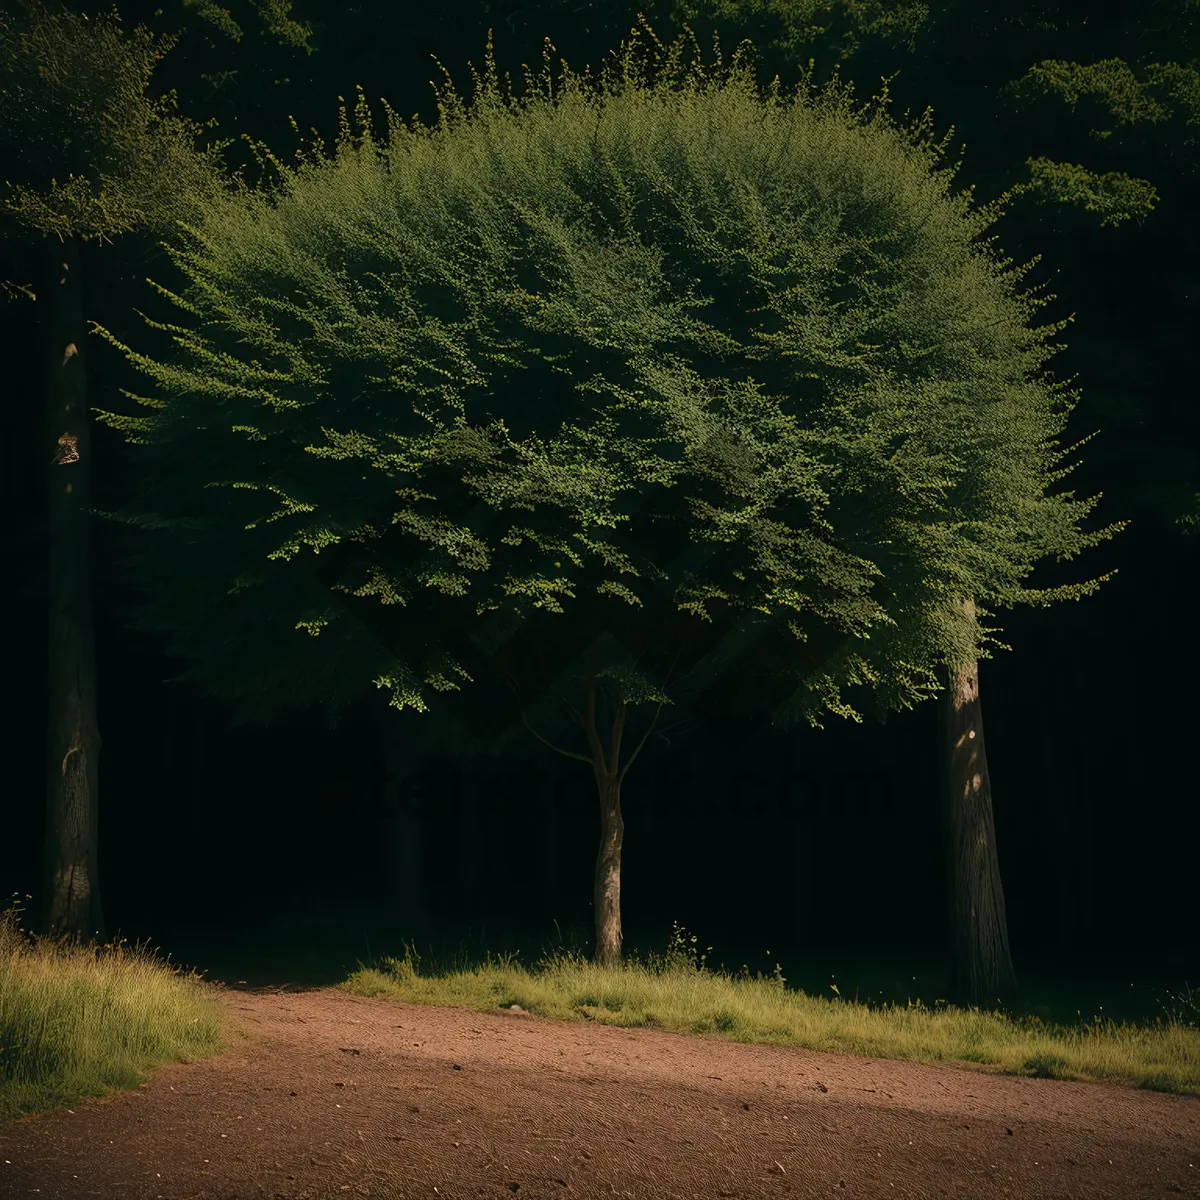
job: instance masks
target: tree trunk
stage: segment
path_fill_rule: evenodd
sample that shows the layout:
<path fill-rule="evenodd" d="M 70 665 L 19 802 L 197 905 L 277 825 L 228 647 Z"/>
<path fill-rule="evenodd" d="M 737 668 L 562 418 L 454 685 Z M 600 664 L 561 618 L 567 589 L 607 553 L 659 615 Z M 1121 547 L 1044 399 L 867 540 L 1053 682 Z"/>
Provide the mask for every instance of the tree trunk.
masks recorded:
<path fill-rule="evenodd" d="M 595 926 L 595 945 L 594 960 L 599 966 L 616 967 L 621 963 L 622 938 L 620 908 L 620 872 L 624 825 L 620 807 L 620 771 L 606 771 L 602 764 L 596 764 L 595 773 L 600 797 L 601 835 L 595 870 L 593 903 Z"/>
<path fill-rule="evenodd" d="M 98 760 L 101 744 L 96 717 L 94 639 L 89 577 L 88 546 L 90 452 L 81 265 L 77 241 L 45 237 L 45 286 L 42 293 L 50 351 L 47 408 L 47 457 L 49 473 L 49 665 L 48 767 L 41 917 L 41 931 L 49 937 L 106 941 L 98 877 Z"/>
<path fill-rule="evenodd" d="M 590 754 L 586 755 L 564 749 L 550 742 L 534 729 L 522 709 L 522 720 L 538 740 L 563 756 L 587 763 L 592 768 L 600 799 L 601 833 L 593 880 L 593 913 L 595 938 L 592 961 L 602 967 L 617 967 L 621 964 L 622 940 L 620 909 L 620 876 L 624 826 L 620 805 L 620 792 L 623 779 L 656 726 L 663 701 L 659 704 L 653 719 L 624 766 L 619 763 L 628 703 L 617 696 L 612 699 L 613 714 L 608 756 L 601 743 L 596 725 L 597 668 L 606 650 L 611 648 L 612 634 L 606 634 L 586 652 L 589 662 L 586 685 L 587 699 L 586 715 L 567 705 L 588 741 Z"/>
<path fill-rule="evenodd" d="M 998 863 L 991 796 L 979 696 L 978 661 L 943 667 L 948 690 L 942 704 L 943 759 L 945 775 L 942 786 L 943 818 L 952 943 L 952 959 L 947 1001 L 960 1006 L 1009 1007 L 1017 1002 L 1017 986 L 1008 943 L 1004 897 Z M 969 599 L 965 603 L 972 612 L 975 604 Z"/>

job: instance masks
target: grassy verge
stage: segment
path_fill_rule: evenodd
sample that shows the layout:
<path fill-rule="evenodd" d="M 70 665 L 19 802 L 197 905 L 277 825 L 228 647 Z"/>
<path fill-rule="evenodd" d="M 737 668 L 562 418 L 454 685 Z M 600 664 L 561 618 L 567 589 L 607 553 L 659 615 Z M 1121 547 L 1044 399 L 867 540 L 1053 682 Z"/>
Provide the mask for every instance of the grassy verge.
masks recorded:
<path fill-rule="evenodd" d="M 665 956 L 630 957 L 617 969 L 597 968 L 578 953 L 559 950 L 527 970 L 508 956 L 421 974 L 418 955 L 407 945 L 403 961 L 384 956 L 376 965 L 358 967 L 339 986 L 358 995 L 388 997 L 410 1003 L 460 1006 L 485 1013 L 516 1004 L 538 1017 L 668 1030 L 741 1042 L 799 1046 L 839 1053 L 929 1062 L 966 1061 L 1011 1074 L 1102 1081 L 1200 1097 L 1200 1008 L 1190 990 L 1180 1009 L 1147 1026 L 1094 1019 L 1073 1028 L 1029 1018 L 917 1003 L 872 1006 L 788 988 L 779 967 L 771 978 L 709 970 L 677 929 Z M 209 983 L 120 943 L 97 949 L 26 939 L 11 909 L 0 915 L 0 1121 L 68 1105 L 85 1096 L 138 1086 L 158 1063 L 205 1058 L 223 1052 L 231 1040 L 224 1013 Z"/>
<path fill-rule="evenodd" d="M 608 971 L 576 955 L 557 953 L 528 971 L 508 958 L 427 977 L 420 974 L 411 949 L 402 961 L 384 957 L 378 967 L 362 967 L 340 986 L 362 996 L 388 996 L 403 1002 L 454 1005 L 486 1012 L 515 1004 L 536 1015 L 563 1020 L 592 1020 L 624 1027 L 650 1027 L 741 1042 L 800 1046 L 829 1052 L 937 1063 L 956 1060 L 991 1066 L 1002 1073 L 1063 1079 L 1104 1081 L 1200 1097 L 1200 1029 L 1185 1015 L 1173 1014 L 1149 1027 L 1099 1020 L 1073 1028 L 1049 1024 L 1034 1016 L 1014 1020 L 994 1013 L 914 1004 L 878 1007 L 791 991 L 780 973 L 768 979 L 710 971 L 686 952 L 678 929 L 666 956 L 642 963 L 633 958 Z M 1190 992 L 1185 1003 L 1193 1017 L 1196 1011 Z"/>
<path fill-rule="evenodd" d="M 152 960 L 136 947 L 130 953 L 122 943 L 98 948 L 27 938 L 17 925 L 18 909 L 0 912 L 0 1121 L 71 1105 L 81 1097 L 137 1087 L 157 1064 L 211 1056 L 225 1050 L 224 1016 L 204 981 Z"/>

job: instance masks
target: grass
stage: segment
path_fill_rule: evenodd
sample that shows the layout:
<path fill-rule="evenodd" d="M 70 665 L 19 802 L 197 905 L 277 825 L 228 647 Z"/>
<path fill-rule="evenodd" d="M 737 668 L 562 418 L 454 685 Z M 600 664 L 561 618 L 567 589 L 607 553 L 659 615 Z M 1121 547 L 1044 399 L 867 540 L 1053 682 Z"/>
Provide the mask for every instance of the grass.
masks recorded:
<path fill-rule="evenodd" d="M 18 908 L 0 912 L 0 1120 L 72 1105 L 82 1096 L 138 1087 L 156 1064 L 210 1056 L 225 1048 L 223 1015 L 215 1005 L 208 985 L 194 975 L 184 976 L 146 956 L 139 948 L 128 953 L 123 945 L 92 947 L 27 938 L 17 925 Z"/>
<path fill-rule="evenodd" d="M 734 1041 L 797 1046 L 874 1058 L 983 1064 L 1002 1073 L 1063 1079 L 1103 1081 L 1200 1097 L 1200 996 L 1188 991 L 1179 1008 L 1149 1026 L 1094 1018 L 1071 1027 L 1042 1020 L 917 1002 L 875 1005 L 844 999 L 833 984 L 828 998 L 788 987 L 778 965 L 770 978 L 710 970 L 678 926 L 664 956 L 629 954 L 619 969 L 602 969 L 562 946 L 526 971 L 511 954 L 471 964 L 463 959 L 436 972 L 419 972 L 420 957 L 407 944 L 403 961 L 387 955 L 368 967 L 362 964 L 337 986 L 358 995 L 388 997 L 408 1003 L 450 1005 L 486 1012 L 515 1004 L 541 1017 L 667 1030 Z M 17 908 L 0 913 L 0 1120 L 71 1105 L 83 1096 L 137 1087 L 158 1063 L 206 1058 L 223 1052 L 232 1039 L 211 983 L 123 943 L 98 948 L 28 938 L 17 926 Z"/>

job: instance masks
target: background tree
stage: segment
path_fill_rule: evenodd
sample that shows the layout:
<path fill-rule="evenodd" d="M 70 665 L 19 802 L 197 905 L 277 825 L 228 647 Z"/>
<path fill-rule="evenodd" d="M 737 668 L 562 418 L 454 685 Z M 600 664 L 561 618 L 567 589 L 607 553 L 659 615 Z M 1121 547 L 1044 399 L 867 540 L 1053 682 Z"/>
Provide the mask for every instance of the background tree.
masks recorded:
<path fill-rule="evenodd" d="M 948 675 L 949 686 L 943 703 L 944 823 L 950 883 L 951 928 L 955 946 L 948 995 L 978 1003 L 1012 985 L 1003 895 L 995 853 L 990 781 L 983 738 L 977 663 L 969 662 Z M 1089 63 L 1043 60 L 1000 90 L 1018 105 L 1055 94 L 1075 108 L 1082 94 L 1093 93 L 1125 125 L 1141 120 L 1166 121 L 1173 111 L 1153 96 L 1155 89 L 1192 108 L 1189 124 L 1200 122 L 1200 82 L 1194 58 L 1191 66 L 1139 62 L 1143 83 L 1121 58 Z M 1146 219 L 1158 196 L 1151 182 L 1119 171 L 1101 171 L 1035 154 L 1025 160 L 1030 173 L 1028 192 L 1044 209 L 1049 203 L 1084 211 L 1103 228 Z M 1112 136 L 1113 130 L 1090 130 L 1090 136 L 1100 142 Z M 1195 136 L 1184 135 L 1185 144 L 1195 145 Z M 1176 518 L 1177 525 L 1189 521 L 1186 514 Z M 985 845 L 991 862 L 981 861 Z"/>
<path fill-rule="evenodd" d="M 921 145 L 927 114 L 907 139 L 887 121 L 886 92 L 868 126 L 839 87 L 783 108 L 776 86 L 764 107 L 735 56 L 733 84 L 671 99 L 661 84 L 647 92 L 630 63 L 635 37 L 621 59 L 628 89 L 607 96 L 601 120 L 566 69 L 557 103 L 544 94 L 506 112 L 491 55 L 469 114 L 448 87 L 438 130 L 407 130 L 389 109 L 389 149 L 377 154 L 361 98 L 362 145 L 352 149 L 345 115 L 334 161 L 286 172 L 280 194 L 219 203 L 172 253 L 194 282 L 175 302 L 205 324 L 175 330 L 180 355 L 161 363 L 122 348 L 172 399 L 138 397 L 153 416 L 98 415 L 141 445 L 149 513 L 119 515 L 130 525 L 169 530 L 130 557 L 147 594 L 145 622 L 194 663 L 189 677 L 249 708 L 344 701 L 372 677 L 398 708 L 426 709 L 425 688 L 451 692 L 473 677 L 463 638 L 487 613 L 589 644 L 587 717 L 578 712 L 601 799 L 602 842 L 595 883 L 597 961 L 619 961 L 620 780 L 619 760 L 626 704 L 667 701 L 651 673 L 605 651 L 674 616 L 712 667 L 750 674 L 777 720 L 858 715 L 840 690 L 859 683 L 872 689 L 878 714 L 927 697 L 939 662 L 974 659 L 985 633 L 960 593 L 1008 604 L 1087 594 L 1097 583 L 1031 591 L 1018 582 L 1041 554 L 1072 555 L 1120 526 L 1085 536 L 1075 524 L 1095 504 L 1046 494 L 1065 402 L 1037 372 L 1052 352 L 1025 319 L 1036 306 L 971 242 L 995 217 L 947 194 L 948 177 L 928 170 L 943 149 Z M 595 680 L 604 674 L 618 683 L 607 758 L 595 725 Z M 479 505 L 496 511 L 496 537 L 482 535 Z M 683 39 L 671 48 L 662 78 L 673 82 Z M 726 618 L 715 645 L 709 608 Z M 686 313 L 711 306 L 712 324 Z"/>
<path fill-rule="evenodd" d="M 0 203 L 6 248 L 21 239 L 36 252 L 23 260 L 39 278 L 37 284 L 0 283 L 10 299 L 41 300 L 47 372 L 44 441 L 47 454 L 50 630 L 46 816 L 40 926 L 48 934 L 105 940 L 98 867 L 98 764 L 101 742 L 96 712 L 95 656 L 88 542 L 91 448 L 87 409 L 87 348 L 80 241 L 109 239 L 138 228 L 160 236 L 201 200 L 227 191 L 212 148 L 200 154 L 194 146 L 198 130 L 191 122 L 170 115 L 170 103 L 151 104 L 143 94 L 155 63 L 168 49 L 139 28 L 127 42 L 113 19 L 90 20 L 66 10 L 52 15 L 36 0 L 24 0 L 20 9 L 0 17 L 0 141 L 20 173 Z"/>

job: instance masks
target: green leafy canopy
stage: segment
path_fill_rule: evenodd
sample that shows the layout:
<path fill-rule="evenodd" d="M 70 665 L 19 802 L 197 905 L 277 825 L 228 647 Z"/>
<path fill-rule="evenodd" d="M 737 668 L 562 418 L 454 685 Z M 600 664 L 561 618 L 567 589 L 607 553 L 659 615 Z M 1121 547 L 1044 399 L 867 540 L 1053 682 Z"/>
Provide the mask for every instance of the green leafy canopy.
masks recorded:
<path fill-rule="evenodd" d="M 621 630 L 620 641 L 672 621 L 707 641 L 704 669 L 753 675 L 777 720 L 859 715 L 840 695 L 847 685 L 872 688 L 877 715 L 931 695 L 938 663 L 980 655 L 988 604 L 1040 603 L 1087 594 L 1103 579 L 1046 590 L 1021 586 L 1040 557 L 1070 558 L 1123 526 L 1084 534 L 1077 525 L 1096 503 L 1046 491 L 1063 474 L 1058 440 L 1074 400 L 1043 371 L 1057 326 L 1033 329 L 1027 318 L 1042 302 L 1015 290 L 1020 274 L 976 242 L 1009 194 L 982 210 L 949 191 L 953 170 L 931 169 L 946 145 L 928 145 L 929 110 L 905 133 L 888 119 L 886 82 L 869 122 L 837 80 L 815 97 L 805 78 L 793 102 L 758 95 L 739 49 L 725 78 L 678 70 L 684 37 L 665 51 L 644 19 L 597 89 L 567 68 L 555 97 L 548 67 L 521 105 L 500 97 L 489 33 L 485 75 L 467 112 L 448 83 L 436 128 L 406 128 L 388 107 L 389 146 L 377 149 L 360 93 L 361 143 L 353 145 L 344 109 L 335 157 L 283 169 L 277 191 L 212 199 L 167 251 L 193 282 L 184 296 L 157 289 L 190 317 L 186 324 L 147 323 L 172 334 L 176 352 L 156 362 L 95 327 L 159 386 L 145 416 L 97 414 L 138 446 L 146 509 L 109 515 L 147 531 L 131 542 L 130 563 L 144 595 L 138 623 L 166 633 L 194 679 L 260 717 L 293 703 L 341 704 L 374 679 L 400 708 L 425 709 L 428 693 L 465 685 L 464 641 L 495 620 Z M 626 661 L 609 672 L 628 702 L 661 702 L 661 691 Z M 642 30 L 667 58 L 655 87 L 632 58 Z"/>

